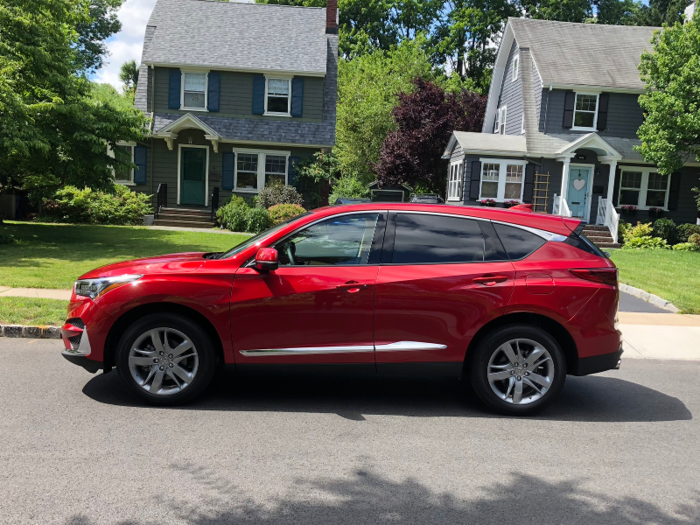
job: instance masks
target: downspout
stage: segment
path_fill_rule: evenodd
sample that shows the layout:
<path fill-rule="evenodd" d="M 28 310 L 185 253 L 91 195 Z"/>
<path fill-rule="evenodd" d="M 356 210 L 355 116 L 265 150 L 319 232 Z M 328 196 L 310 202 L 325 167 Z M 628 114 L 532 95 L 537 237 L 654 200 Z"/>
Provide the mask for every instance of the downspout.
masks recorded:
<path fill-rule="evenodd" d="M 547 125 L 548 105 L 549 101 L 553 87 L 554 86 L 550 85 L 548 90 L 547 99 L 545 107 L 545 112 L 543 129 L 543 133 L 546 134 L 547 132 Z"/>
<path fill-rule="evenodd" d="M 151 193 L 154 194 L 154 179 L 153 174 L 154 170 L 155 154 L 154 141 L 152 134 L 154 126 L 155 112 L 155 101 L 154 97 L 155 89 L 155 69 L 152 63 L 149 70 L 152 71 L 152 76 L 150 84 L 151 90 L 151 121 L 149 126 L 151 134 L 150 140 L 151 160 L 149 170 L 149 178 L 151 181 Z"/>

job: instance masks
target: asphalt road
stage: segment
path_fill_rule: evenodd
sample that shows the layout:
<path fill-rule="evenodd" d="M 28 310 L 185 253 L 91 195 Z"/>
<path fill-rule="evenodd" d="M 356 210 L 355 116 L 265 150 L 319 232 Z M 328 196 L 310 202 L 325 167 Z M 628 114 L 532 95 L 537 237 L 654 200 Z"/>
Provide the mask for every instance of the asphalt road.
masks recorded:
<path fill-rule="evenodd" d="M 700 523 L 700 425 L 693 415 L 700 413 L 700 362 L 623 360 L 623 369 L 591 377 L 569 379 L 560 402 L 536 419 L 519 419 L 491 416 L 472 395 L 460 396 L 460 386 L 454 381 L 400 380 L 239 379 L 228 373 L 199 403 L 180 409 L 157 409 L 140 406 L 121 390 L 115 373 L 93 376 L 61 359 L 59 342 L 0 339 L 0 524 L 209 524 L 230 523 L 293 524 L 614 524 L 623 525 Z"/>

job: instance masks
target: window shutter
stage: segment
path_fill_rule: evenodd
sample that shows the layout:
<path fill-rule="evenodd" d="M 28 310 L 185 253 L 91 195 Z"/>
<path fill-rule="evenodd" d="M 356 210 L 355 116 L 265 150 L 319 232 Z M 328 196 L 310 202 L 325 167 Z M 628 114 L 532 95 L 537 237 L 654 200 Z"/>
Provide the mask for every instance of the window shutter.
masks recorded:
<path fill-rule="evenodd" d="M 169 76 L 169 96 L 168 109 L 180 109 L 181 91 L 181 87 L 182 75 L 180 70 L 171 69 Z"/>
<path fill-rule="evenodd" d="M 147 180 L 147 157 L 148 149 L 144 146 L 136 146 L 134 149 L 134 162 L 136 166 L 134 173 L 134 183 L 140 185 L 146 184 Z"/>
<path fill-rule="evenodd" d="M 304 78 L 293 78 L 291 83 L 292 85 L 291 112 L 292 117 L 303 117 L 303 107 L 304 85 Z"/>
<path fill-rule="evenodd" d="M 218 72 L 210 72 L 208 75 L 208 111 L 213 112 L 220 112 L 220 94 L 221 74 Z"/>
<path fill-rule="evenodd" d="M 563 127 L 568 129 L 572 129 L 573 123 L 574 111 L 576 96 L 575 92 L 571 91 L 565 93 L 564 115 L 563 122 Z"/>
<path fill-rule="evenodd" d="M 263 115 L 265 108 L 265 77 L 262 75 L 258 75 L 253 78 L 253 102 L 252 113 L 256 115 Z"/>
<path fill-rule="evenodd" d="M 609 98 L 609 94 L 603 93 L 599 95 L 598 109 L 597 126 L 597 131 L 602 131 L 606 129 L 607 125 L 608 106 Z"/>
<path fill-rule="evenodd" d="M 671 175 L 670 190 L 668 204 L 668 210 L 678 210 L 678 204 L 680 191 L 681 173 L 676 172 Z"/>
<path fill-rule="evenodd" d="M 618 166 L 615 172 L 612 176 L 614 177 L 613 203 L 614 206 L 617 206 L 619 202 L 619 194 L 621 179 L 621 171 Z"/>
<path fill-rule="evenodd" d="M 222 189 L 227 190 L 232 190 L 234 186 L 235 157 L 235 155 L 233 152 L 224 152 L 222 155 Z"/>
<path fill-rule="evenodd" d="M 528 163 L 526 167 L 525 172 L 524 184 L 523 193 L 523 203 L 533 203 L 534 184 L 536 165 Z"/>
<path fill-rule="evenodd" d="M 288 185 L 296 187 L 297 183 L 297 175 L 296 166 L 301 160 L 301 158 L 297 156 L 290 156 L 288 163 Z"/>
<path fill-rule="evenodd" d="M 479 197 L 481 172 L 481 161 L 472 161 L 471 166 L 471 179 L 469 189 L 469 193 L 468 198 L 471 200 L 478 200 Z"/>

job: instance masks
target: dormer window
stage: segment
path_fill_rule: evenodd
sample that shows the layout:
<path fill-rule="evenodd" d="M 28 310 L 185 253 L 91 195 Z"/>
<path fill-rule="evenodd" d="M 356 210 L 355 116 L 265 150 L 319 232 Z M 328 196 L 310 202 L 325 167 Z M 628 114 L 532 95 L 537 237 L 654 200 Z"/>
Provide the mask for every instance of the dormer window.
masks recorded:
<path fill-rule="evenodd" d="M 598 94 L 592 94 L 576 93 L 576 97 L 574 109 L 574 116 L 572 129 L 576 130 L 595 131 L 597 123 L 598 102 L 599 96 Z"/>
<path fill-rule="evenodd" d="M 499 108 L 496 115 L 496 119 L 494 129 L 494 134 L 501 134 L 505 135 L 506 119 L 506 106 L 502 106 L 504 107 Z"/>
<path fill-rule="evenodd" d="M 519 55 L 517 55 L 513 58 L 512 65 L 512 80 L 513 82 L 517 80 L 518 79 L 519 69 Z"/>
<path fill-rule="evenodd" d="M 266 87 L 266 103 L 265 114 L 290 115 L 290 87 L 291 79 L 267 78 Z"/>
<path fill-rule="evenodd" d="M 206 110 L 207 104 L 207 73 L 197 72 L 183 72 L 183 78 L 182 87 L 183 85 L 181 104 L 182 109 L 187 110 Z"/>

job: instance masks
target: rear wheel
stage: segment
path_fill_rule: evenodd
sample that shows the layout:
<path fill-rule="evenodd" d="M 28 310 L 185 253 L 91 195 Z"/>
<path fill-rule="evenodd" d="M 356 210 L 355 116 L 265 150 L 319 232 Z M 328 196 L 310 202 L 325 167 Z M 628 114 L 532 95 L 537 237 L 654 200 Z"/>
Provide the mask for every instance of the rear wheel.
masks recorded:
<path fill-rule="evenodd" d="M 563 388 L 566 374 L 566 363 L 561 349 L 555 339 L 547 332 L 540 328 L 528 325 L 509 325 L 486 336 L 477 346 L 470 368 L 470 380 L 479 398 L 494 411 L 510 415 L 530 415 L 541 411 L 552 403 Z"/>
<path fill-rule="evenodd" d="M 214 373 L 216 358 L 214 343 L 206 332 L 197 324 L 185 317 L 172 314 L 156 314 L 144 318 L 131 325 L 121 338 L 117 352 L 116 361 L 118 374 L 125 388 L 148 403 L 159 405 L 175 405 L 189 402 L 201 394 L 211 381 Z"/>

